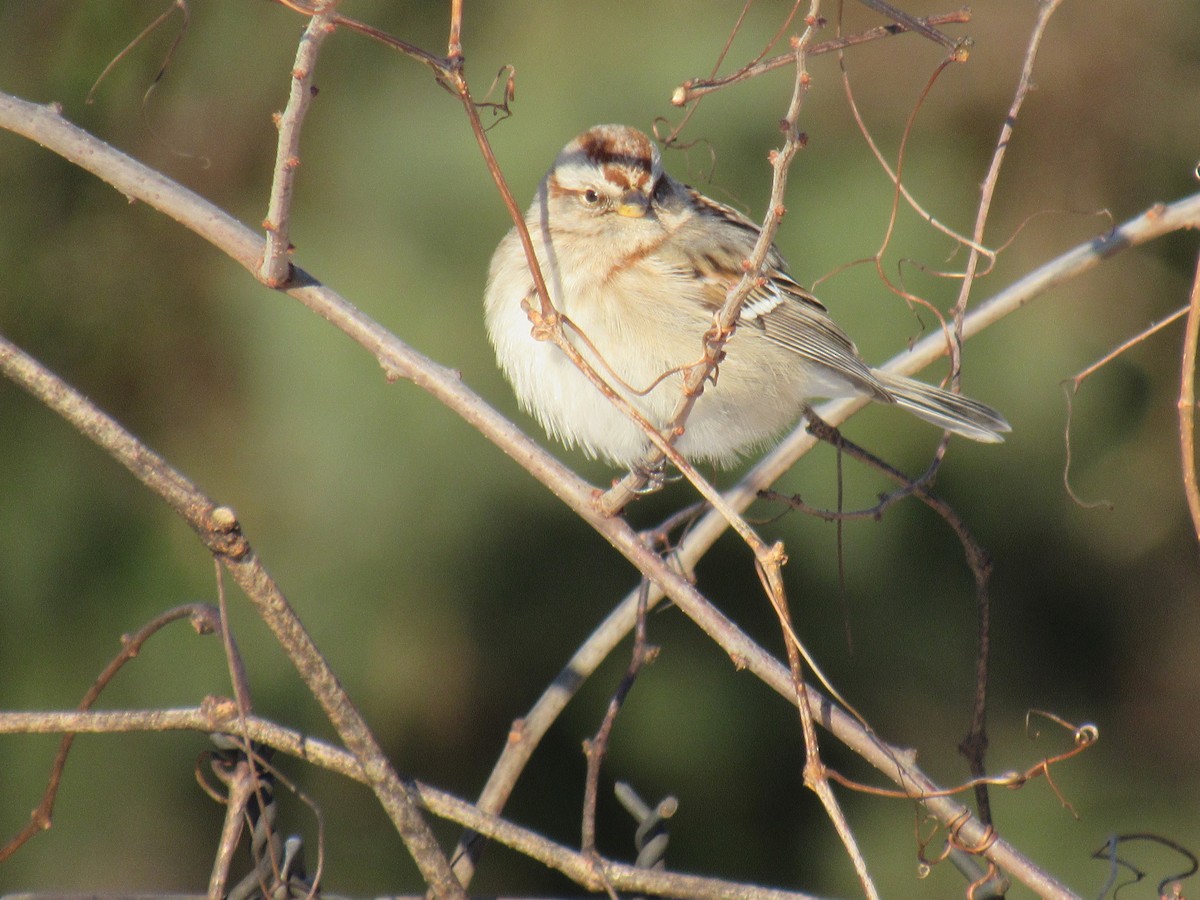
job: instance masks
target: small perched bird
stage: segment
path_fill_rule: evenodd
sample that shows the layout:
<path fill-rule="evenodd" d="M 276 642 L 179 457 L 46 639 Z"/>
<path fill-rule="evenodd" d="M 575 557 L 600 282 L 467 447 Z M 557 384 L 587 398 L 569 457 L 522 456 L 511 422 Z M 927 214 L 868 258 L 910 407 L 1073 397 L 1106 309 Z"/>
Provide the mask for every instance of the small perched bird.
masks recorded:
<path fill-rule="evenodd" d="M 644 133 L 624 125 L 600 125 L 580 134 L 563 149 L 543 180 L 525 218 L 554 306 L 575 326 L 566 333 L 585 358 L 654 425 L 664 428 L 681 395 L 681 368 L 701 359 L 704 338 L 760 234 L 759 227 L 738 213 L 665 174 L 658 149 Z M 940 427 L 980 442 L 998 442 L 1011 427 L 999 413 L 984 404 L 924 383 L 869 367 L 823 305 L 787 274 L 784 260 L 773 246 L 764 267 L 765 282 L 749 293 L 713 385 L 707 385 L 675 446 L 689 460 L 728 464 L 793 424 L 810 399 L 862 395 L 881 403 L 895 404 Z M 539 303 L 515 228 L 500 243 L 492 259 L 485 299 L 486 326 L 500 364 L 521 403 L 556 438 L 623 467 L 635 467 L 652 446 L 643 431 L 607 401 L 556 345 L 535 339 L 522 302 Z"/>

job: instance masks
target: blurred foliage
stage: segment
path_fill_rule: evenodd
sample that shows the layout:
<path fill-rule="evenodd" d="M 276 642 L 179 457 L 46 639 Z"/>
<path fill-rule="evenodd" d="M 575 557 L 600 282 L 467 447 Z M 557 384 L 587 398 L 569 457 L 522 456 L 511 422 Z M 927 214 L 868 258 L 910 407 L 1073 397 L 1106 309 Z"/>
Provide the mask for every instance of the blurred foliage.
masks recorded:
<path fill-rule="evenodd" d="M 23 139 L 0 132 L 0 331 L 54 368 L 239 515 L 250 537 L 403 771 L 468 797 L 480 789 L 509 729 L 635 578 L 631 568 L 498 451 L 413 386 L 387 383 L 368 356 L 287 298 L 271 293 L 185 230 Z M 1185 300 L 1197 242 L 1185 233 L 1115 258 L 992 329 L 966 348 L 966 390 L 1006 411 L 1015 432 L 1000 448 L 954 442 L 937 486 L 996 559 L 991 768 L 1022 769 L 1065 746 L 1066 735 L 1023 736 L 1024 711 L 1036 707 L 1100 726 L 1099 746 L 1053 773 L 1081 819 L 1071 818 L 1043 782 L 993 796 L 1002 833 L 1086 895 L 1107 877 L 1090 855 L 1114 831 L 1152 831 L 1200 851 L 1196 649 L 1200 639 L 1196 546 L 1182 501 L 1177 453 L 1178 326 L 1090 377 L 1075 400 L 1073 486 L 1083 497 L 1111 499 L 1112 510 L 1080 508 L 1063 491 L 1064 380 Z M 293 234 L 297 261 L 534 431 L 501 381 L 483 332 L 480 302 L 489 256 L 509 224 L 458 106 L 421 67 L 348 32 L 326 42 L 304 139 Z M 169 606 L 215 596 L 212 563 L 191 533 L 111 461 L 12 385 L 0 385 L 0 709 L 71 708 L 127 633 Z M 167 2 L 46 0 L 0 5 L 0 89 L 40 102 L 61 101 L 69 118 L 255 224 L 264 215 L 274 148 L 270 114 L 284 105 L 300 18 L 262 2 L 191 3 L 190 27 L 163 79 L 154 82 L 179 18 L 135 48 L 84 103 L 99 73 Z M 1155 203 L 1193 192 L 1200 124 L 1200 8 L 1191 0 L 1066 4 L 1052 22 L 999 187 L 988 243 L 1016 238 L 975 292 L 977 300 L 1087 237 Z M 618 724 L 605 777 L 628 780 L 646 797 L 679 796 L 669 859 L 672 867 L 843 895 L 856 893 L 851 871 L 814 798 L 800 787 L 801 746 L 794 715 L 670 609 L 654 614 L 649 630 L 663 655 L 640 679 Z M 946 784 L 966 777 L 954 747 L 967 728 L 976 630 L 972 584 L 954 535 L 926 508 L 911 502 L 844 529 L 842 582 L 834 527 L 763 505 L 753 512 L 789 549 L 787 575 L 800 632 L 840 689 L 887 739 L 919 748 L 924 767 Z M 499 158 L 522 204 L 563 142 L 595 122 L 679 120 L 667 99 L 678 82 L 710 72 L 739 4 L 525 2 L 468 4 L 464 44 L 477 97 L 506 63 L 517 71 L 515 115 L 490 132 Z M 190 769 L 203 735 L 80 738 L 51 829 L 0 869 L 0 889 L 202 890 L 222 814 L 195 786 Z M 881 361 L 936 324 L 891 295 L 869 265 L 842 269 L 879 248 L 893 193 L 854 126 L 832 56 L 815 60 L 802 124 L 811 141 L 795 164 L 780 245 L 799 279 L 818 288 L 869 359 Z M 980 183 L 1015 83 L 1034 5 L 985 0 L 974 5 L 972 59 L 943 73 L 920 114 L 905 159 L 908 185 L 940 220 L 969 231 Z M 708 97 L 686 130 L 696 146 L 667 156 L 671 171 L 760 218 L 770 182 L 765 160 L 791 85 L 786 70 Z M 350 895 L 418 889 L 415 870 L 368 791 L 283 760 L 284 769 L 318 800 L 327 820 L 326 889 Z M 594 731 L 626 661 L 614 658 L 585 687 L 537 753 L 507 811 L 516 821 L 576 843 L 584 764 L 579 741 Z M 102 699 L 107 708 L 189 705 L 228 690 L 218 644 L 182 629 L 158 636 Z M 911 35 L 858 48 L 846 57 L 856 100 L 875 137 L 894 160 L 904 122 L 942 52 Z M 911 805 L 845 794 L 850 816 L 885 896 L 961 896 L 962 879 L 945 866 L 918 882 Z M 260 713 L 327 736 L 329 729 L 263 628 L 237 603 L 234 615 Z M 699 566 L 700 588 L 771 648 L 780 644 L 744 548 L 728 537 Z M 911 289 L 947 307 L 958 286 L 931 273 L 962 263 L 949 242 L 904 208 L 884 264 Z M 55 744 L 47 738 L 0 738 L 0 830 L 13 833 L 37 801 Z M 923 469 L 936 433 L 883 408 L 854 419 L 847 434 L 912 472 Z M 443 4 L 345 0 L 343 10 L 422 47 L 443 48 L 448 14 Z M 488 853 L 473 889 L 515 893 L 571 889 L 499 848 Z M 836 503 L 834 455 L 816 451 L 778 486 L 822 505 Z M 755 5 L 731 49 L 726 69 L 754 56 L 778 27 L 784 4 Z M 601 805 L 601 849 L 632 859 L 632 827 L 609 798 Z M 886 485 L 872 472 L 846 467 L 846 506 L 870 505 Z M 681 485 L 631 510 L 641 526 L 690 501 Z M 286 798 L 282 826 L 316 840 L 311 815 Z M 862 778 L 872 777 L 826 740 L 830 760 Z M 561 451 L 598 484 L 615 473 Z M 846 31 L 877 22 L 849 3 Z M 1173 863 L 1146 852 L 1153 882 Z M 952 7 L 909 2 L 916 14 Z"/>

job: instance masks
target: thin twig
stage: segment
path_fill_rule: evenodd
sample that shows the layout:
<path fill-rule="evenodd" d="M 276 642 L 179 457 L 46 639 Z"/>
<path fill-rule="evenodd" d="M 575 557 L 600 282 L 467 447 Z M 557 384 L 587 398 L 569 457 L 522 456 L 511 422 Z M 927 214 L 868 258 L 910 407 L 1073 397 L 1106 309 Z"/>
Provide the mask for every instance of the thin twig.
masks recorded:
<path fill-rule="evenodd" d="M 1026 49 L 1022 69 L 1010 108 L 1003 122 L 988 170 L 981 184 L 981 196 L 975 220 L 966 268 L 958 299 L 953 310 L 956 341 L 961 345 L 963 320 L 981 253 L 977 248 L 984 248 L 984 234 L 1001 168 L 1022 106 L 1033 85 L 1033 68 L 1039 47 L 1050 19 L 1063 0 L 1039 0 L 1037 16 Z M 952 355 L 952 382 L 957 385 L 960 369 L 953 350 Z"/>
<path fill-rule="evenodd" d="M 220 774 L 227 787 L 227 792 L 223 799 L 226 809 L 225 817 L 208 885 L 208 900 L 222 900 L 226 895 L 230 869 L 245 826 L 247 807 L 255 792 L 257 778 L 249 759 L 244 756 L 233 766 L 232 771 Z M 246 717 L 238 715 L 243 721 Z"/>
<path fill-rule="evenodd" d="M 181 0 L 172 0 L 167 9 L 162 13 L 131 41 L 109 62 L 90 88 L 85 100 L 85 105 L 91 105 L 100 86 L 120 62 L 128 56 L 138 44 L 147 38 L 156 30 L 165 24 L 173 11 L 177 9 L 181 12 L 182 20 L 179 30 L 167 51 L 157 73 L 143 98 L 143 110 L 150 93 L 163 77 L 176 51 L 187 33 L 190 22 L 190 14 L 187 4 Z"/>
<path fill-rule="evenodd" d="M 676 104 L 674 96 L 672 102 L 679 106 L 687 105 L 688 109 L 678 122 L 673 125 L 666 137 L 661 139 L 664 147 L 675 147 L 679 136 L 700 108 L 701 97 L 690 98 L 684 97 Z M 714 62 L 708 80 L 715 79 L 719 70 L 743 25 L 754 0 L 745 0 L 741 11 Z M 758 64 L 790 28 L 795 16 L 804 0 L 793 0 L 792 7 L 772 37 L 755 58 L 738 70 L 743 72 Z M 656 119 L 655 126 L 655 136 L 659 137 Z M 795 54 L 791 54 L 793 68 Z"/>
<path fill-rule="evenodd" d="M 780 68 L 795 66 L 795 51 L 756 62 L 722 78 L 696 79 L 687 81 L 677 87 L 672 94 L 671 104 L 682 107 L 705 95 Z M 902 24 L 896 23 L 877 27 L 849 36 L 815 43 L 806 51 L 809 58 L 845 49 L 849 47 L 909 32 L 909 28 Z M 968 23 L 971 19 L 971 10 L 965 7 L 952 12 L 914 19 L 928 26 Z"/>
<path fill-rule="evenodd" d="M 1194 277 L 1190 297 L 1181 362 L 1180 396 L 1178 403 L 1182 480 L 1189 511 L 1198 540 L 1200 540 L 1200 489 L 1197 484 L 1195 441 L 1195 411 L 1196 405 L 1194 384 L 1197 352 L 1197 343 L 1200 338 L 1200 256 L 1198 256 L 1196 273 Z"/>
<path fill-rule="evenodd" d="M 85 693 L 76 710 L 82 712 L 88 711 L 119 671 L 137 656 L 147 641 L 165 627 L 173 622 L 188 619 L 199 636 L 219 632 L 219 612 L 209 604 L 195 603 L 174 608 L 157 616 L 134 634 L 122 636 L 122 649 L 109 663 Z M 62 739 L 51 767 L 48 783 L 38 806 L 32 811 L 29 822 L 0 849 L 0 864 L 7 859 L 36 834 L 47 830 L 52 826 L 53 812 L 58 790 L 75 735 L 67 732 Z"/>
<path fill-rule="evenodd" d="M 1062 0 L 1041 0 L 1025 54 L 1020 78 L 994 150 L 991 162 L 981 186 L 980 200 L 972 233 L 972 246 L 969 251 L 959 295 L 953 309 L 954 339 L 950 344 L 951 373 L 949 381 L 954 390 L 959 387 L 961 374 L 961 349 L 964 336 L 964 320 L 976 273 L 982 255 L 975 247 L 985 246 L 984 234 L 1001 168 L 1023 103 L 1033 85 L 1033 70 L 1039 47 L 1051 17 Z M 977 651 L 977 677 L 974 702 L 969 731 L 958 747 L 965 754 L 972 775 L 978 778 L 986 776 L 985 754 L 988 741 L 986 728 L 989 654 L 989 621 L 987 610 L 981 606 Z M 990 806 L 986 784 L 980 784 L 976 792 L 980 814 L 990 823 Z"/>
<path fill-rule="evenodd" d="M 906 184 L 900 179 L 898 171 L 893 169 L 872 135 L 860 111 L 851 86 L 844 55 L 839 53 L 839 65 L 843 87 L 851 113 L 872 154 L 889 179 L 915 212 L 932 227 L 962 245 L 974 247 L 994 259 L 994 252 L 974 243 L 967 237 L 951 229 L 926 210 L 912 194 Z"/>
<path fill-rule="evenodd" d="M 1062 383 L 1067 404 L 1066 419 L 1064 426 L 1064 445 L 1065 457 L 1063 471 L 1064 488 L 1071 499 L 1083 508 L 1091 508 L 1102 507 L 1111 509 L 1113 505 L 1109 500 L 1086 501 L 1079 497 L 1069 482 L 1073 456 L 1071 440 L 1071 431 L 1074 413 L 1073 397 L 1077 394 L 1086 380 L 1113 360 L 1131 348 L 1141 343 L 1188 313 L 1192 306 L 1184 306 L 1123 342 L 1102 357 Z"/>
<path fill-rule="evenodd" d="M 239 651 L 232 631 L 222 569 L 218 560 L 214 558 L 214 577 L 216 583 L 220 616 L 220 632 L 235 700 L 242 715 L 249 715 L 254 707 L 250 696 L 249 682 L 243 659 Z"/>
<path fill-rule="evenodd" d="M 858 128 L 881 166 L 885 171 L 893 185 L 893 197 L 880 245 L 872 257 L 877 274 L 886 287 L 911 305 L 922 306 L 935 316 L 948 341 L 950 337 L 942 312 L 926 300 L 906 290 L 903 285 L 892 282 L 882 262 L 895 232 L 902 197 L 933 227 L 962 244 L 983 254 L 994 264 L 995 253 L 980 244 L 962 236 L 944 226 L 918 204 L 906 187 L 903 176 L 907 150 L 919 113 L 933 88 L 944 71 L 951 65 L 965 61 L 957 46 L 934 70 L 907 116 L 901 136 L 894 170 L 887 162 L 869 130 L 859 110 L 851 89 L 845 55 L 840 52 L 838 58 L 844 92 Z M 945 452 L 945 444 L 938 446 L 931 468 L 930 478 L 935 476 Z"/>
<path fill-rule="evenodd" d="M 819 4 L 813 0 L 806 18 L 805 32 L 792 40 L 794 73 L 792 96 L 780 126 L 784 133 L 783 146 L 769 155 L 772 172 L 772 182 L 768 208 L 754 246 L 745 263 L 743 276 L 728 292 L 721 308 L 715 316 L 712 328 L 703 336 L 699 363 L 690 367 L 683 379 L 681 395 L 662 432 L 670 440 L 683 433 L 687 420 L 723 355 L 724 347 L 734 333 L 742 308 L 753 289 L 761 283 L 763 266 L 772 249 L 775 235 L 786 211 L 785 199 L 788 176 L 793 159 L 807 140 L 799 128 L 799 114 L 810 83 L 810 77 L 806 69 L 807 47 L 812 41 L 818 19 Z M 645 472 L 654 470 L 665 457 L 676 463 L 672 456 L 658 448 L 634 471 L 627 475 L 601 498 L 600 506 L 608 515 L 615 515 L 637 496 L 647 483 Z M 761 563 L 767 550 L 760 542 L 748 541 Z"/>
<path fill-rule="evenodd" d="M 404 41 L 365 23 L 342 14 L 333 9 L 341 0 L 279 0 L 274 1 L 302 15 L 311 17 L 323 13 L 327 13 L 331 24 L 336 28 L 341 27 L 354 31 L 400 52 L 431 69 L 440 81 L 442 73 L 451 67 L 451 60 L 437 55 Z M 453 7 L 461 18 L 461 0 L 453 0 Z"/>
<path fill-rule="evenodd" d="M 990 579 L 993 565 L 990 554 L 979 544 L 962 518 L 949 504 L 932 494 L 925 484 L 914 480 L 847 439 L 837 430 L 810 411 L 808 415 L 810 423 L 809 427 L 814 435 L 836 447 L 839 453 L 843 452 L 883 473 L 930 507 L 950 526 L 962 544 L 965 558 L 975 580 L 979 647 L 976 657 L 976 686 L 987 684 L 986 664 L 989 657 L 990 635 Z M 973 727 L 958 749 L 969 759 L 982 759 L 986 746 L 986 733 L 980 728 Z M 990 782 L 983 773 L 973 771 L 980 818 L 986 825 L 991 823 L 990 808 L 986 787 Z M 980 707 L 977 694 L 975 709 L 977 715 Z"/>
<path fill-rule="evenodd" d="M 1062 383 L 1066 405 L 1066 413 L 1063 430 L 1064 459 L 1062 476 L 1064 489 L 1072 501 L 1082 508 L 1087 509 L 1101 508 L 1110 510 L 1114 509 L 1113 501 L 1106 499 L 1100 499 L 1092 501 L 1086 500 L 1077 494 L 1071 483 L 1071 473 L 1074 459 L 1071 438 L 1074 416 L 1074 393 L 1069 385 L 1069 380 Z"/>
<path fill-rule="evenodd" d="M 600 727 L 592 739 L 585 742 L 584 749 L 587 765 L 582 823 L 581 850 L 588 854 L 596 854 L 596 808 L 599 792 L 600 768 L 607 751 L 608 741 L 618 713 L 643 668 L 654 660 L 658 649 L 649 644 L 646 633 L 647 598 L 649 594 L 649 581 L 643 580 L 639 595 L 639 602 L 630 661 L 614 695 L 610 700 Z"/>
<path fill-rule="evenodd" d="M 299 143 L 302 124 L 316 91 L 313 85 L 313 73 L 322 43 L 335 29 L 331 15 L 323 10 L 335 3 L 321 2 L 309 22 L 298 45 L 296 58 L 291 74 L 291 89 L 285 110 L 275 118 L 279 133 L 271 192 L 267 215 L 263 222 L 266 242 L 259 278 L 268 287 L 281 287 L 290 279 L 290 223 L 294 183 L 300 163 Z"/>

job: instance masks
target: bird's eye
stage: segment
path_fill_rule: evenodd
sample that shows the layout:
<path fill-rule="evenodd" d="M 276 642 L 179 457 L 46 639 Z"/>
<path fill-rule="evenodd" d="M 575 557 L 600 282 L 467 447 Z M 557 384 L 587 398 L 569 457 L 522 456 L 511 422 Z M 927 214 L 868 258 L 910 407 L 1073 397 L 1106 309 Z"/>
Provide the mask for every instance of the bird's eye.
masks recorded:
<path fill-rule="evenodd" d="M 594 207 L 600 203 L 601 197 L 597 190 L 590 188 L 585 190 L 581 196 L 585 205 Z"/>

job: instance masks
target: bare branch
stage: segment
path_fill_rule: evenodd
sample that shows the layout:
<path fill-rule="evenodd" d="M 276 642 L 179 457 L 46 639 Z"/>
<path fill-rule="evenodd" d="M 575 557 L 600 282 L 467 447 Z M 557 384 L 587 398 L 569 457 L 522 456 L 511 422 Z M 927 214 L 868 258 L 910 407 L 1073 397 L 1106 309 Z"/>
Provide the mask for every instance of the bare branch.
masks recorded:
<path fill-rule="evenodd" d="M 1035 59 L 1049 20 L 1060 4 L 1062 0 L 1041 0 L 1038 5 L 1038 13 L 1028 44 L 1019 81 L 995 147 L 990 165 L 981 186 L 981 197 L 977 212 L 966 269 L 958 300 L 954 308 L 956 346 L 952 351 L 952 382 L 957 385 L 959 375 L 958 348 L 963 338 L 962 322 L 981 253 L 977 248 L 984 247 L 984 232 L 991 208 L 991 204 L 1001 169 L 1021 107 L 1033 85 L 1032 75 Z"/>
<path fill-rule="evenodd" d="M 272 186 L 267 215 L 263 225 L 266 235 L 266 245 L 258 278 L 269 287 L 281 287 L 290 278 L 290 218 L 293 188 L 300 161 L 299 144 L 302 124 L 315 93 L 313 78 L 317 55 L 324 40 L 334 29 L 330 15 L 323 8 L 335 4 L 325 3 L 311 18 L 300 41 L 292 74 L 291 90 L 286 108 L 276 119 L 279 134 Z"/>
<path fill-rule="evenodd" d="M 1200 341 L 1200 258 L 1199 256 L 1191 290 L 1181 364 L 1181 382 L 1178 406 L 1182 476 L 1189 511 L 1197 538 L 1200 539 L 1200 488 L 1197 484 L 1195 442 L 1195 412 L 1196 404 L 1194 384 L 1198 341 Z"/>
<path fill-rule="evenodd" d="M 587 888 L 597 890 L 605 878 L 618 890 L 698 900 L 820 900 L 812 895 L 711 878 L 652 870 L 605 860 L 571 850 L 528 829 L 484 813 L 471 804 L 426 784 L 411 782 L 414 797 L 433 815 L 461 824 L 558 871 Z M 198 708 L 100 712 L 0 712 L 0 734 L 42 734 L 63 732 L 107 734 L 150 731 L 189 730 L 205 733 L 227 733 L 244 727 L 254 741 L 371 786 L 372 777 L 354 754 L 253 715 L 240 723 L 233 702 L 213 700 Z"/>
<path fill-rule="evenodd" d="M 608 705 L 600 727 L 594 737 L 584 742 L 584 750 L 587 766 L 583 807 L 581 847 L 585 853 L 596 853 L 595 817 L 599 791 L 600 767 L 606 754 L 611 732 L 620 709 L 643 668 L 653 662 L 658 653 L 658 648 L 649 644 L 647 637 L 646 618 L 649 583 L 643 580 L 639 593 L 639 604 L 630 661 L 618 687 Z"/>

